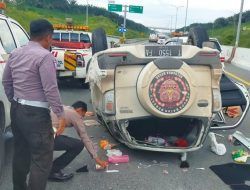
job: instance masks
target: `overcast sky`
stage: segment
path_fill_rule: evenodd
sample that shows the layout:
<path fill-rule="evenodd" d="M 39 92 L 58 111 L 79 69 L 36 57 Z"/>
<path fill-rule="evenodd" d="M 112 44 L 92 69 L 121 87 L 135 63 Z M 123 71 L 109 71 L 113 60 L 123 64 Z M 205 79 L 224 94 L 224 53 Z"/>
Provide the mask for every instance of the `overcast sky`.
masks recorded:
<path fill-rule="evenodd" d="M 173 29 L 175 27 L 176 13 L 176 7 L 178 7 L 177 22 L 177 28 L 185 25 L 185 16 L 186 10 L 187 0 L 125 0 L 127 1 L 121 0 L 77 0 L 78 4 L 86 4 L 87 2 L 92 5 L 105 8 L 107 9 L 108 3 L 110 1 L 115 2 L 116 4 L 139 5 L 144 7 L 143 14 L 128 13 L 126 18 L 133 20 L 146 26 L 171 27 L 171 21 Z M 209 22 L 213 22 L 216 18 L 221 17 L 227 17 L 240 12 L 241 0 L 189 0 L 187 20 L 187 25 L 196 22 L 202 22 L 200 23 Z M 250 10 L 250 0 L 244 0 L 244 10 Z"/>

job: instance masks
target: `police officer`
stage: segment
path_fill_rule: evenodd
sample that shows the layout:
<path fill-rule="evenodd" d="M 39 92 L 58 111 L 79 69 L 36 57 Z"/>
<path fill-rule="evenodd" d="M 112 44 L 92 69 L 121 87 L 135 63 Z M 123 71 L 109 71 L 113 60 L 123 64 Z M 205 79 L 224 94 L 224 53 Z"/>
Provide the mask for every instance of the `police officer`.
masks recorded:
<path fill-rule="evenodd" d="M 14 50 L 10 55 L 4 71 L 2 82 L 8 99 L 11 103 L 11 125 L 14 137 L 13 176 L 13 182 L 14 190 L 45 190 L 47 179 L 52 165 L 54 141 L 53 132 L 49 108 L 50 107 L 59 119 L 59 126 L 64 127 L 65 123 L 63 106 L 62 105 L 56 79 L 55 59 L 49 50 L 52 42 L 53 27 L 51 23 L 43 19 L 35 20 L 30 23 L 30 35 L 31 39 L 28 44 L 20 48 Z M 28 185 L 26 183 L 27 173 L 30 173 Z"/>

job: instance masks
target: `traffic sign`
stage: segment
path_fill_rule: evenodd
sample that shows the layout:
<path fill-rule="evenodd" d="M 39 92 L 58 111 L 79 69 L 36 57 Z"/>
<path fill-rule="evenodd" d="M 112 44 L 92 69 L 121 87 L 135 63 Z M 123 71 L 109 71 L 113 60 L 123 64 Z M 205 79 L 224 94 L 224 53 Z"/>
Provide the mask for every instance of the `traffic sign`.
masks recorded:
<path fill-rule="evenodd" d="M 141 13 L 142 15 L 143 11 L 143 6 L 139 6 L 129 5 L 129 12 L 132 13 Z"/>
<path fill-rule="evenodd" d="M 117 12 L 122 12 L 122 5 L 120 4 L 108 4 L 108 11 Z"/>
<path fill-rule="evenodd" d="M 119 27 L 118 30 L 119 32 L 123 33 L 127 32 L 127 29 L 123 27 Z"/>

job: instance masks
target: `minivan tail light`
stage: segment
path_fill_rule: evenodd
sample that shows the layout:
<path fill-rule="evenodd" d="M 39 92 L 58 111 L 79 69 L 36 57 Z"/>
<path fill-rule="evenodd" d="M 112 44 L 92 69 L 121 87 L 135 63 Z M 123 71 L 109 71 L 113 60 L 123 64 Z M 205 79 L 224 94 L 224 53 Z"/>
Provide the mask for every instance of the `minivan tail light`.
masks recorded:
<path fill-rule="evenodd" d="M 221 94 L 219 89 L 213 89 L 213 111 L 215 113 L 220 111 L 222 107 L 222 103 Z"/>
<path fill-rule="evenodd" d="M 106 114 L 115 114 L 115 109 L 114 96 L 114 92 L 112 89 L 111 91 L 107 91 L 104 95 L 104 99 L 103 103 L 104 101 L 103 109 Z"/>
<path fill-rule="evenodd" d="M 220 57 L 220 61 L 223 62 L 225 62 L 225 57 Z"/>
<path fill-rule="evenodd" d="M 127 53 L 109 53 L 108 56 L 111 57 L 125 57 L 129 54 Z"/>

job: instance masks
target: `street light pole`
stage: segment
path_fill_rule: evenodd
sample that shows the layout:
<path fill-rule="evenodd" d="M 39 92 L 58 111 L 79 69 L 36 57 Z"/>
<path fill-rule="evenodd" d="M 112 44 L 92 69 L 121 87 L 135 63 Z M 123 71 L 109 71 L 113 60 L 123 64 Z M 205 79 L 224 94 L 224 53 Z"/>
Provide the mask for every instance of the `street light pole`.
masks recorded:
<path fill-rule="evenodd" d="M 127 7 L 129 6 L 125 5 L 124 6 L 124 20 L 123 27 L 125 30 L 126 26 L 126 21 Z M 125 31 L 123 31 L 123 37 L 125 40 Z"/>
<path fill-rule="evenodd" d="M 169 5 L 176 8 L 176 13 L 175 17 L 176 15 L 175 24 L 175 30 L 176 32 L 177 25 L 177 21 L 178 9 L 184 7 L 182 6 Z"/>
<path fill-rule="evenodd" d="M 172 16 L 171 14 L 170 18 L 171 16 L 171 21 L 170 32 L 172 32 L 172 19 L 173 21 Z"/>
<path fill-rule="evenodd" d="M 169 26 L 170 24 L 169 29 L 171 33 L 173 28 L 173 26 L 172 28 L 173 24 L 173 17 L 176 15 L 166 15 L 169 17 L 170 21 Z"/>
<path fill-rule="evenodd" d="M 88 26 L 88 0 L 85 1 L 87 1 L 86 10 L 86 26 Z"/>
<path fill-rule="evenodd" d="M 244 0 L 241 0 L 241 5 L 239 17 L 237 31 L 236 39 L 235 43 L 235 47 L 238 47 L 239 43 L 240 32 L 241 26 L 242 15 L 244 3 Z"/>
<path fill-rule="evenodd" d="M 230 57 L 224 62 L 230 63 L 231 63 L 231 62 L 233 59 L 235 55 L 237 47 L 238 47 L 239 43 L 240 33 L 241 25 L 242 15 L 244 3 L 244 0 L 241 0 L 241 4 L 239 16 L 237 31 L 235 43 L 235 45 L 232 50 L 231 53 Z"/>
<path fill-rule="evenodd" d="M 187 0 L 186 10 L 185 21 L 184 34 L 186 32 L 186 28 L 187 20 L 188 8 L 189 0 Z"/>

